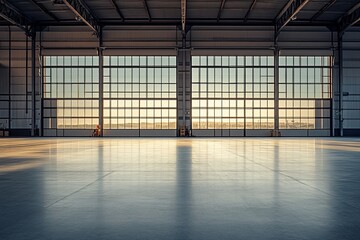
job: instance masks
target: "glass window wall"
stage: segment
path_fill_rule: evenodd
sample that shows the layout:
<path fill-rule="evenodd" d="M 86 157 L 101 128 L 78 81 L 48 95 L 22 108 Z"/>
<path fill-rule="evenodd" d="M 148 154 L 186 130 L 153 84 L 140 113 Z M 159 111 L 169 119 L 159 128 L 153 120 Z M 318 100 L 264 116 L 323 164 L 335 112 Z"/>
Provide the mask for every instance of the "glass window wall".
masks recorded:
<path fill-rule="evenodd" d="M 44 114 L 43 116 L 45 129 L 94 129 L 99 122 L 99 60 L 97 56 L 46 56 L 44 59 L 44 82 L 43 86 Z"/>
<path fill-rule="evenodd" d="M 172 56 L 105 56 L 104 61 L 104 129 L 176 129 L 176 57 Z"/>
<path fill-rule="evenodd" d="M 330 129 L 331 97 L 331 57 L 297 56 L 285 56 L 280 57 L 279 96 L 279 120 L 281 129 Z"/>
<path fill-rule="evenodd" d="M 270 56 L 192 56 L 192 125 L 193 129 L 272 129 L 274 126 L 274 58 Z"/>

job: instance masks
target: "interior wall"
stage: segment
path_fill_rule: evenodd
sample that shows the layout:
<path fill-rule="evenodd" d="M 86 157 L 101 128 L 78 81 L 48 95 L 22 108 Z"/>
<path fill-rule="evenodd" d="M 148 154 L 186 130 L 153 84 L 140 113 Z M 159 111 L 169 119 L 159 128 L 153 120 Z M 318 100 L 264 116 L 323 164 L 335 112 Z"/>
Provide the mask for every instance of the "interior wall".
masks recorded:
<path fill-rule="evenodd" d="M 10 135 L 15 136 L 26 136 L 31 134 L 31 121 L 32 115 L 31 92 L 31 81 L 32 77 L 31 72 L 31 40 L 28 41 L 28 52 L 26 46 L 26 38 L 25 34 L 15 27 L 1 27 L 0 48 L 0 84 L 1 88 L 0 93 L 0 128 L 10 129 Z M 36 117 L 37 115 L 36 127 L 39 128 L 40 124 L 40 87 L 39 64 L 38 57 L 36 57 Z M 35 52 L 36 56 L 38 55 L 38 51 Z M 26 61 L 26 54 L 27 56 L 28 61 Z"/>
<path fill-rule="evenodd" d="M 0 126 L 13 129 L 14 134 L 24 135 L 28 134 L 31 127 L 31 53 L 29 49 L 28 76 L 28 82 L 26 86 L 26 53 L 25 42 L 26 38 L 23 32 L 13 25 L 11 31 L 11 51 L 9 51 L 9 27 L 0 27 Z M 187 45 L 193 55 L 273 55 L 274 46 L 273 39 L 273 29 L 269 27 L 223 27 L 197 26 L 190 29 L 187 39 Z M 151 27 L 145 26 L 113 26 L 104 28 L 103 41 L 104 55 L 178 55 L 178 51 L 181 47 L 181 33 L 176 26 L 155 26 Z M 326 27 L 287 27 L 280 33 L 279 44 L 281 55 L 335 55 L 335 61 L 333 76 L 334 94 L 334 127 L 338 127 L 338 120 L 336 116 L 338 95 L 336 96 L 338 81 L 337 72 L 336 43 L 336 34 L 331 33 Z M 344 91 L 349 92 L 349 96 L 344 96 L 344 131 L 346 135 L 360 134 L 360 85 L 359 81 L 360 71 L 360 49 L 359 45 L 360 39 L 359 28 L 352 28 L 344 35 Z M 87 26 L 82 27 L 49 27 L 37 34 L 37 55 L 41 47 L 42 55 L 97 55 L 98 41 Z M 37 127 L 40 127 L 40 109 L 41 77 L 39 69 L 39 62 L 37 57 L 36 70 L 37 120 Z M 9 62 L 9 53 L 11 57 Z"/>
<path fill-rule="evenodd" d="M 343 119 L 344 135 L 351 136 L 355 135 L 360 136 L 360 44 L 360 31 L 352 31 L 345 34 L 344 37 L 344 79 L 343 91 L 345 92 L 345 96 L 343 98 Z"/>
<path fill-rule="evenodd" d="M 9 118 L 10 114 L 9 110 L 10 108 L 9 104 L 10 102 L 9 96 L 10 98 L 9 90 L 10 92 L 9 83 L 9 74 L 10 74 L 9 70 L 9 66 L 11 63 L 9 61 L 9 50 L 8 52 L 9 46 L 9 35 L 7 31 L 7 28 L 3 28 L 1 29 L 0 40 L 0 129 L 3 128 L 8 129 L 9 127 Z"/>

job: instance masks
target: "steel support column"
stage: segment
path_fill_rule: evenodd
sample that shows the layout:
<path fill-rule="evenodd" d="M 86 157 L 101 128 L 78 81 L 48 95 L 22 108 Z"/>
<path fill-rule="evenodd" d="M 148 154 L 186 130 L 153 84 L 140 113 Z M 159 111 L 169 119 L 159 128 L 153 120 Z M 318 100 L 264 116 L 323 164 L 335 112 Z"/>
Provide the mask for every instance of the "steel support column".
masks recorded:
<path fill-rule="evenodd" d="M 44 85 L 43 66 L 43 56 L 42 49 L 43 51 L 42 44 L 42 33 L 40 30 L 39 35 L 39 49 L 38 58 L 40 71 L 39 72 L 39 89 L 40 107 L 39 125 L 40 123 L 39 132 L 39 136 L 44 136 L 44 92 L 44 88 L 43 90 Z"/>
<path fill-rule="evenodd" d="M 188 45 L 186 35 L 181 34 L 182 38 L 180 43 L 180 47 L 178 48 L 177 61 L 177 121 L 177 129 L 180 129 L 184 124 L 187 129 L 191 129 L 191 50 Z"/>
<path fill-rule="evenodd" d="M 9 132 L 11 129 L 11 87 L 12 69 L 12 35 L 11 28 L 12 27 L 8 26 L 8 126 Z"/>
<path fill-rule="evenodd" d="M 276 42 L 275 44 L 274 55 L 274 129 L 275 131 L 279 131 L 279 62 L 280 52 Z"/>
<path fill-rule="evenodd" d="M 104 124 L 103 117 L 103 78 L 104 74 L 103 67 L 103 49 L 102 28 L 100 28 L 99 43 L 98 51 L 99 63 L 99 118 L 100 134 L 101 138 L 103 135 Z"/>
<path fill-rule="evenodd" d="M 32 106 L 31 111 L 31 136 L 35 136 L 36 134 L 36 34 L 35 30 L 32 34 L 31 45 L 31 74 L 32 78 L 31 85 L 32 86 L 31 97 Z"/>
<path fill-rule="evenodd" d="M 343 37 L 341 33 L 338 33 L 338 68 L 339 66 L 338 74 L 339 74 L 338 78 L 339 102 L 338 116 L 339 126 L 339 136 L 343 136 L 343 120 L 344 122 L 343 115 Z"/>
<path fill-rule="evenodd" d="M 182 64 L 183 62 L 182 69 L 182 73 L 183 71 L 182 78 L 182 107 L 183 113 L 182 118 L 183 116 L 183 122 L 186 123 L 186 52 L 184 51 L 182 55 Z M 185 51 L 186 47 L 186 35 L 183 35 L 182 42 L 183 48 Z"/>

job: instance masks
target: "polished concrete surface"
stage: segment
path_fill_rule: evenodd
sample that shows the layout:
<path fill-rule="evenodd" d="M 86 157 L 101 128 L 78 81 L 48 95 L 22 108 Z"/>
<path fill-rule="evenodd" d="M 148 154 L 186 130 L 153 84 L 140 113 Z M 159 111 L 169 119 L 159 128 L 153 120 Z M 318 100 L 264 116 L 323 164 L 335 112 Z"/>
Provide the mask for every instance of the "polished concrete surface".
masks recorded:
<path fill-rule="evenodd" d="M 318 239 L 325 240 L 360 239 L 360 139 L 351 138 L 177 138 L 42 138 L 30 139 L 0 139 L 0 239 L 30 239 L 34 240 L 51 239 L 56 240 L 143 239 L 212 240 L 241 239 L 247 240 L 258 239 Z"/>

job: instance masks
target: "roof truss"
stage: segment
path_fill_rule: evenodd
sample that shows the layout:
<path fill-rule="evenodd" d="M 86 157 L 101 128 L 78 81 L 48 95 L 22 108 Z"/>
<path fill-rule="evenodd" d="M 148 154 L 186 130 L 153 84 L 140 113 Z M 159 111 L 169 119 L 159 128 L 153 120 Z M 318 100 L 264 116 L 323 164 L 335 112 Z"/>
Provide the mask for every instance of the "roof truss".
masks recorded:
<path fill-rule="evenodd" d="M 115 0 L 110 0 L 113 6 L 120 17 L 123 22 L 125 19 L 119 7 L 116 3 Z"/>
<path fill-rule="evenodd" d="M 342 34 L 350 27 L 360 21 L 360 3 L 356 5 L 350 10 L 350 11 L 338 20 L 338 31 L 341 35 Z"/>
<path fill-rule="evenodd" d="M 310 20 L 311 21 L 313 21 L 320 17 L 323 13 L 327 11 L 332 5 L 336 3 L 337 0 L 332 0 L 330 1 L 315 14 Z"/>
<path fill-rule="evenodd" d="M 58 22 L 59 20 L 56 16 L 40 3 L 39 3 L 35 0 L 29 0 L 42 10 L 42 12 L 43 12 L 53 19 Z"/>
<path fill-rule="evenodd" d="M 278 36 L 281 31 L 290 21 L 294 20 L 295 17 L 297 13 L 301 11 L 301 9 L 310 1 L 308 0 L 290 0 L 276 18 L 275 23 L 275 36 L 278 37 Z"/>
<path fill-rule="evenodd" d="M 221 17 L 222 12 L 224 8 L 226 1 L 227 0 L 222 0 L 220 5 L 217 17 L 217 21 L 218 23 Z"/>
<path fill-rule="evenodd" d="M 153 20 L 152 19 L 150 11 L 148 5 L 147 0 L 143 0 L 143 5 L 146 11 L 148 18 L 149 21 Z"/>
<path fill-rule="evenodd" d="M 246 22 L 256 4 L 256 0 L 253 0 L 253 1 L 248 10 L 245 16 L 244 21 Z"/>
<path fill-rule="evenodd" d="M 71 10 L 71 11 L 87 25 L 93 30 L 98 37 L 100 36 L 101 30 L 100 24 L 99 24 L 97 19 L 92 13 L 88 7 L 82 0 L 63 0 L 63 1 Z"/>
<path fill-rule="evenodd" d="M 0 16 L 9 22 L 17 26 L 24 31 L 27 36 L 33 36 L 33 22 L 29 19 L 13 6 L 3 0 L 0 0 Z"/>

